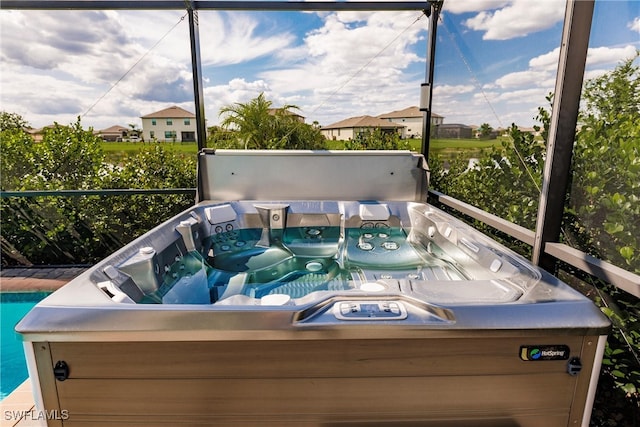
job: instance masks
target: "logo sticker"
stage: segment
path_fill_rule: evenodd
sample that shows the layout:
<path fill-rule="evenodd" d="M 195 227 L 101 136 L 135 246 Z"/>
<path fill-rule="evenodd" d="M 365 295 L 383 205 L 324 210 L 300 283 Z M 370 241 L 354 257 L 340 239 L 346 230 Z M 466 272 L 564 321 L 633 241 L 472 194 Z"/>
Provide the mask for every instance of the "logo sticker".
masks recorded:
<path fill-rule="evenodd" d="M 520 358 L 525 361 L 534 361 L 557 360 L 568 360 L 570 355 L 570 348 L 566 345 L 529 345 L 529 346 L 520 346 Z"/>

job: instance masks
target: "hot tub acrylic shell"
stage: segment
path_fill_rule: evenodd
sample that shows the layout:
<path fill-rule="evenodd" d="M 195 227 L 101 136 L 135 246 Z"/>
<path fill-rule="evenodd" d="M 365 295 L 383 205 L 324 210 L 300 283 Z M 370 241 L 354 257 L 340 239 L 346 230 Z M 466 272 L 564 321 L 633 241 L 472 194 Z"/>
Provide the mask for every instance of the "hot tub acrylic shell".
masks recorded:
<path fill-rule="evenodd" d="M 609 323 L 591 302 L 555 278 L 500 245 L 420 199 L 397 191 L 420 195 L 425 181 L 421 157 L 408 153 L 337 156 L 365 167 L 372 164 L 397 183 L 379 187 L 375 173 L 351 189 L 335 190 L 343 199 L 326 199 L 326 189 L 318 189 L 318 199 L 302 199 L 303 184 L 289 200 L 273 189 L 266 199 L 218 199 L 219 193 L 265 197 L 265 188 L 247 190 L 246 171 L 261 170 L 263 158 L 217 151 L 204 160 L 206 200 L 154 229 L 101 262 L 36 306 L 17 327 L 24 341 L 39 409 L 65 411 L 69 418 L 49 421 L 49 425 L 101 425 L 111 423 L 145 425 L 424 425 L 587 426 Z M 301 168 L 334 163 L 333 154 L 271 153 L 274 162 L 295 161 Z M 377 187 L 384 199 L 366 198 L 369 186 Z M 224 160 L 215 175 L 205 164 Z M 403 174 L 407 161 L 414 168 Z"/>

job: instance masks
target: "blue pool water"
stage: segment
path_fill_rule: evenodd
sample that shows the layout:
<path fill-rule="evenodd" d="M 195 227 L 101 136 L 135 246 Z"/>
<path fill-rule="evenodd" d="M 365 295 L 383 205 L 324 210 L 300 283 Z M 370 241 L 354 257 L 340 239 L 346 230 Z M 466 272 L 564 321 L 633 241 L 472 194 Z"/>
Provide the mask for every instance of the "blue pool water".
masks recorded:
<path fill-rule="evenodd" d="M 0 400 L 7 396 L 28 377 L 25 357 L 21 340 L 19 336 L 14 330 L 15 326 L 37 302 L 41 300 L 49 294 L 44 292 L 31 292 L 29 293 L 0 293 L 0 342 L 1 346 L 0 351 Z"/>

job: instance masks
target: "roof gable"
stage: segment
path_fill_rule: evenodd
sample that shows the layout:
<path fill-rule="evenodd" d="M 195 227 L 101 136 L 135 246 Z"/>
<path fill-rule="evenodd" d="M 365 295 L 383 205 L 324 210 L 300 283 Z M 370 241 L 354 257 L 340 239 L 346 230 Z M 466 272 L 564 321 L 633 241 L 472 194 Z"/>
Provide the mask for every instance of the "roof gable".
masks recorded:
<path fill-rule="evenodd" d="M 438 125 L 440 129 L 453 128 L 465 128 L 472 129 L 471 127 L 463 124 L 451 123 L 453 124 L 442 124 Z"/>
<path fill-rule="evenodd" d="M 416 106 L 412 106 L 401 110 L 398 110 L 387 113 L 381 114 L 376 117 L 383 119 L 406 118 L 423 118 L 423 112 Z M 442 118 L 444 117 L 437 114 L 433 113 L 431 115 L 432 118 Z"/>
<path fill-rule="evenodd" d="M 301 118 L 305 118 L 305 117 L 297 113 L 281 108 L 269 108 L 268 111 L 269 114 L 272 115 L 282 114 L 286 116 L 291 116 Z"/>
<path fill-rule="evenodd" d="M 123 126 L 117 125 L 116 125 L 111 126 L 111 127 L 100 130 L 99 133 L 118 133 L 129 130 L 129 128 Z"/>
<path fill-rule="evenodd" d="M 390 129 L 399 128 L 404 126 L 375 117 L 364 115 L 366 116 L 359 116 L 346 119 L 324 127 L 321 129 L 332 129 L 355 128 L 363 128 L 367 127 L 372 128 L 383 128 Z"/>
<path fill-rule="evenodd" d="M 156 118 L 195 118 L 194 114 L 175 105 L 168 108 L 140 117 L 143 119 Z"/>

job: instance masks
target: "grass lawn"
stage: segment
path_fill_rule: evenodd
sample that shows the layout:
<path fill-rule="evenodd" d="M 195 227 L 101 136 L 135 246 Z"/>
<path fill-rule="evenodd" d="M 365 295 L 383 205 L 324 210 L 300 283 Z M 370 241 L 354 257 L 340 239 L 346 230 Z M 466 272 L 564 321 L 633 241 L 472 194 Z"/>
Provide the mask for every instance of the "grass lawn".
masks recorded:
<path fill-rule="evenodd" d="M 430 141 L 430 155 L 440 156 L 446 158 L 452 158 L 459 153 L 463 153 L 467 157 L 477 157 L 484 149 L 489 149 L 493 146 L 500 146 L 501 139 L 488 140 L 466 139 L 435 139 Z M 116 162 L 128 155 L 132 155 L 143 149 L 151 147 L 155 143 L 131 142 L 102 142 L 101 146 L 108 159 Z M 159 143 L 166 149 L 177 154 L 195 155 L 197 152 L 197 143 L 193 142 L 179 143 L 167 142 L 165 143 Z M 421 140 L 417 139 L 408 140 L 411 151 L 421 152 Z M 340 150 L 344 147 L 343 142 L 339 141 L 328 141 L 328 149 Z"/>
<path fill-rule="evenodd" d="M 139 151 L 152 147 L 155 143 L 141 142 L 102 142 L 101 146 L 106 156 L 106 161 L 115 164 L 121 163 L 123 159 L 127 156 L 135 155 Z M 176 143 L 170 142 L 160 143 L 167 150 L 176 154 L 193 155 L 194 160 L 198 151 L 197 143 L 195 142 Z"/>
<path fill-rule="evenodd" d="M 146 148 L 152 147 L 154 143 L 136 142 L 102 142 L 101 146 L 104 152 L 108 155 L 118 155 L 133 154 Z M 197 153 L 197 142 L 174 143 L 169 141 L 165 143 L 159 143 L 167 150 L 178 153 Z"/>
<path fill-rule="evenodd" d="M 502 139 L 498 138 L 498 139 L 487 140 L 469 139 L 435 139 L 430 141 L 430 156 L 437 156 L 451 160 L 459 154 L 463 154 L 465 158 L 480 157 L 483 151 L 487 151 L 494 147 L 500 148 L 502 145 Z M 420 148 L 420 142 L 418 142 L 418 151 Z"/>

